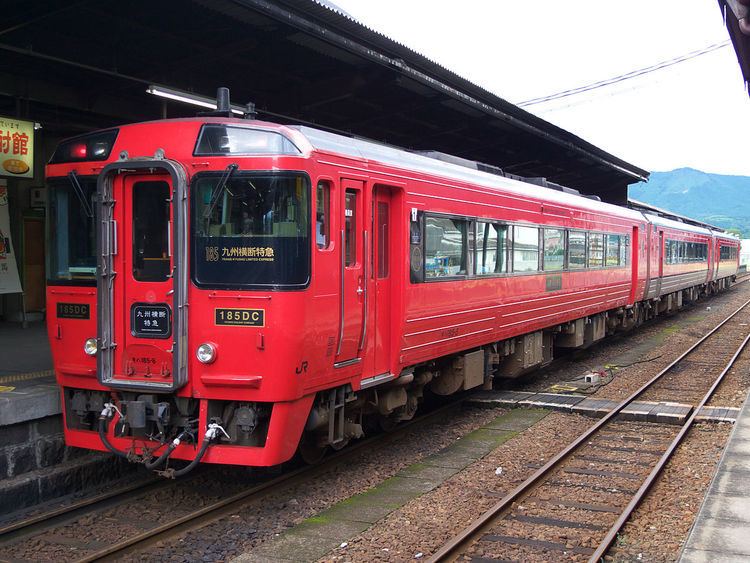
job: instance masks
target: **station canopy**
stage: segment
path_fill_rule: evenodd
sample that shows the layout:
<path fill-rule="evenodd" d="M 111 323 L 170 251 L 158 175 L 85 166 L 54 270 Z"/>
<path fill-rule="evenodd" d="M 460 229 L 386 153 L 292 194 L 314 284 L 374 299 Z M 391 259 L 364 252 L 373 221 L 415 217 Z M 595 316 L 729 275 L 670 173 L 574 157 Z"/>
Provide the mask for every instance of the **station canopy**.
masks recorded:
<path fill-rule="evenodd" d="M 723 14 L 728 32 L 737 56 L 747 91 L 750 95 L 750 1 L 746 0 L 718 0 L 719 6 Z"/>
<path fill-rule="evenodd" d="M 145 92 L 149 85 L 159 85 L 212 97 L 218 86 L 230 87 L 233 103 L 255 102 L 259 118 L 286 123 L 304 123 L 420 151 L 437 151 L 496 166 L 515 175 L 547 179 L 618 204 L 627 202 L 627 185 L 648 178 L 648 173 L 482 89 L 423 56 L 361 24 L 323 0 L 136 0 L 125 2 L 87 0 L 62 3 L 5 0 L 0 33 L 0 114 L 33 119 L 54 135 L 69 135 L 129 122 L 194 115 L 196 108 L 162 100 Z M 524 80 L 524 76 L 509 76 L 509 80 Z"/>

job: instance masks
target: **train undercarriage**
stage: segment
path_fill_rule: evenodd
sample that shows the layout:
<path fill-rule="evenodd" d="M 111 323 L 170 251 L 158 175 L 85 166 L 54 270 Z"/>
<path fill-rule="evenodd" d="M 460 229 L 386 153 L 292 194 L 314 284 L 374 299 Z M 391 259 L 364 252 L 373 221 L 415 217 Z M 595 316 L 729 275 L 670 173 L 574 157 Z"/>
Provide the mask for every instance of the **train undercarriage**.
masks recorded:
<path fill-rule="evenodd" d="M 584 349 L 608 336 L 633 329 L 658 316 L 674 314 L 686 305 L 729 288 L 736 277 L 732 276 L 700 286 L 691 287 L 652 299 L 635 303 L 632 307 L 622 307 L 557 325 L 538 331 L 496 342 L 409 368 L 393 381 L 380 387 L 355 393 L 349 385 L 319 393 L 307 423 L 299 448 L 300 455 L 308 464 L 321 460 L 329 447 L 338 451 L 353 439 L 363 437 L 369 428 L 375 427 L 387 431 L 393 429 L 399 422 L 412 419 L 427 392 L 437 395 L 444 396 L 474 388 L 492 389 L 494 379 L 514 379 L 552 363 L 556 350 Z"/>

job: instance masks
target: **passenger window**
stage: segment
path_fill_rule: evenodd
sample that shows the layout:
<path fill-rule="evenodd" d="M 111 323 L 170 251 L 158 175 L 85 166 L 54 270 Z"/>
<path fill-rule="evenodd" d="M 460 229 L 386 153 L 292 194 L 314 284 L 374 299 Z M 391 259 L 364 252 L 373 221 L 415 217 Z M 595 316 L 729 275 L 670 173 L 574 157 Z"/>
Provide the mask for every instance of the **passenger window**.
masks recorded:
<path fill-rule="evenodd" d="M 562 270 L 564 267 L 565 241 L 564 236 L 564 231 L 560 229 L 550 229 L 544 228 L 544 242 L 543 269 L 546 271 L 553 271 Z"/>
<path fill-rule="evenodd" d="M 578 231 L 570 231 L 568 234 L 568 238 L 569 256 L 568 261 L 570 269 L 582 269 L 586 267 L 586 233 Z"/>
<path fill-rule="evenodd" d="M 539 229 L 534 227 L 528 227 L 514 226 L 513 247 L 513 272 L 530 272 L 539 270 Z"/>
<path fill-rule="evenodd" d="M 606 266 L 616 266 L 620 265 L 619 261 L 620 255 L 620 239 L 619 235 L 608 234 L 606 236 L 607 240 L 606 259 Z"/>
<path fill-rule="evenodd" d="M 133 198 L 133 238 L 132 242 L 133 246 L 132 272 L 135 280 L 145 282 L 167 281 L 171 268 L 168 230 L 170 226 L 169 205 L 169 185 L 162 181 L 135 182 L 132 190 Z"/>
<path fill-rule="evenodd" d="M 409 239 L 410 279 L 412 283 L 424 282 L 424 269 L 423 271 L 424 262 L 422 227 L 424 218 L 424 214 L 419 212 L 415 220 L 410 221 L 409 234 Z"/>
<path fill-rule="evenodd" d="M 628 235 L 620 236 L 620 265 L 625 267 L 628 263 L 628 250 L 630 242 Z"/>
<path fill-rule="evenodd" d="M 316 212 L 315 235 L 316 244 L 319 249 L 329 248 L 330 242 L 330 185 L 326 182 L 319 182 L 316 191 Z"/>
<path fill-rule="evenodd" d="M 425 278 L 435 278 L 462 275 L 467 274 L 467 241 L 468 221 L 442 217 L 427 216 L 425 227 Z"/>
<path fill-rule="evenodd" d="M 356 261 L 356 209 L 357 205 L 356 201 L 357 193 L 351 190 L 347 190 L 345 194 L 345 266 L 352 266 Z"/>
<path fill-rule="evenodd" d="M 589 267 L 596 268 L 604 266 L 604 235 L 592 233 L 588 237 L 588 261 Z"/>
<path fill-rule="evenodd" d="M 477 275 L 487 275 L 507 272 L 506 259 L 506 254 L 508 230 L 508 226 L 479 221 L 476 228 L 475 259 L 475 267 Z"/>
<path fill-rule="evenodd" d="M 679 261 L 679 254 L 678 241 L 668 240 L 666 243 L 667 246 L 666 251 L 666 262 L 669 264 L 677 264 Z"/>
<path fill-rule="evenodd" d="M 389 274 L 389 204 L 386 202 L 377 202 L 377 211 L 378 269 L 377 274 L 378 278 L 387 278 Z"/>

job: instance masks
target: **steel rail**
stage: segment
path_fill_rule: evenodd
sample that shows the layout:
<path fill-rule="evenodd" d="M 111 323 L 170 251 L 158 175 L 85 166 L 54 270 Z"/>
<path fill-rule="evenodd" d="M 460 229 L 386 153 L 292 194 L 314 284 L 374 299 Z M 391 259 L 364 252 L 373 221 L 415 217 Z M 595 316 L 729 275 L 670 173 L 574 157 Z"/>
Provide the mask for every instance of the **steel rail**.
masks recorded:
<path fill-rule="evenodd" d="M 644 482 L 620 515 L 589 560 L 589 563 L 594 563 L 603 558 L 620 531 L 636 508 L 646 495 L 693 425 L 696 418 L 713 394 L 726 375 L 750 341 L 750 334 L 748 334 L 706 394 L 677 434 Z"/>
<path fill-rule="evenodd" d="M 302 467 L 235 494 L 159 526 L 143 532 L 81 558 L 76 563 L 90 563 L 95 561 L 110 560 L 114 557 L 137 551 L 186 531 L 201 528 L 226 515 L 232 514 L 245 505 L 259 500 L 278 491 L 279 486 L 290 487 L 314 479 L 376 444 L 382 446 L 401 438 L 403 431 L 413 427 L 428 423 L 436 419 L 442 419 L 447 411 L 458 407 L 472 394 L 467 394 L 418 418 L 405 422 L 397 427 L 398 432 L 381 434 L 357 443 L 331 455 L 318 465 Z"/>
<path fill-rule="evenodd" d="M 612 420 L 625 408 L 676 366 L 687 356 L 697 349 L 709 338 L 750 304 L 748 300 L 707 333 L 673 361 L 596 423 L 590 427 L 570 444 L 497 503 L 483 513 L 480 517 L 445 544 L 430 558 L 430 562 L 435 563 L 454 560 L 460 553 L 474 538 L 492 525 L 500 514 L 511 506 L 513 502 L 520 498 L 530 491 L 533 486 L 557 467 L 584 443 Z"/>
<path fill-rule="evenodd" d="M 0 528 L 0 545 L 35 533 L 40 533 L 47 529 L 57 526 L 68 520 L 81 516 L 86 508 L 99 504 L 113 505 L 117 503 L 117 498 L 122 497 L 125 501 L 135 492 L 142 494 L 174 486 L 175 483 L 160 478 L 141 481 L 106 492 L 82 499 L 77 502 L 34 515 L 26 519 L 10 523 Z M 32 532 L 28 530 L 30 527 L 44 523 Z"/>
<path fill-rule="evenodd" d="M 155 479 L 132 484 L 107 492 L 85 498 L 77 502 L 35 515 L 29 518 L 0 527 L 0 545 L 7 544 L 38 534 L 67 522 L 71 522 L 87 513 L 114 506 L 129 499 L 152 491 L 171 487 L 185 481 L 165 481 L 161 479 Z M 420 418 L 401 425 L 398 430 L 405 429 L 415 423 L 424 421 L 425 417 L 430 416 L 432 412 Z M 750 281 L 750 274 L 746 274 L 737 278 L 735 285 Z M 354 449 L 370 445 L 371 441 L 367 440 L 346 450 L 342 454 Z M 460 403 L 463 399 L 442 408 L 447 409 Z M 328 458 L 332 460 L 340 454 Z"/>

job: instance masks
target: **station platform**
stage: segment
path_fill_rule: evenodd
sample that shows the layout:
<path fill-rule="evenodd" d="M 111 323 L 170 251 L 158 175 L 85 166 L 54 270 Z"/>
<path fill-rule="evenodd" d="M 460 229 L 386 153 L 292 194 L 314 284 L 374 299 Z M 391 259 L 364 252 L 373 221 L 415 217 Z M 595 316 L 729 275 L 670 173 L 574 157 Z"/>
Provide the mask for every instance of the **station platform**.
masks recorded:
<path fill-rule="evenodd" d="M 750 487 L 750 396 L 748 396 L 738 416 L 715 475 L 681 554 L 679 561 L 683 563 L 724 562 L 746 561 L 750 560 Z"/>
<path fill-rule="evenodd" d="M 0 377 L 4 378 L 14 375 L 39 372 L 52 369 L 52 360 L 44 321 L 30 322 L 25 329 L 20 323 L 0 322 L 0 350 L 2 350 L 2 360 L 0 364 Z"/>
<path fill-rule="evenodd" d="M 18 323 L 0 323 L 0 353 L 2 357 L 0 364 L 0 428 L 43 417 L 59 415 L 61 411 L 60 407 L 59 392 L 54 384 L 54 373 L 52 367 L 52 360 L 44 321 L 29 323 L 25 329 Z M 4 445 L 0 439 L 0 448 Z"/>
<path fill-rule="evenodd" d="M 18 323 L 0 323 L 0 522 L 11 520 L 17 512 L 39 503 L 54 502 L 58 499 L 100 486 L 138 470 L 137 466 L 108 454 L 90 452 L 77 448 L 67 447 L 64 442 L 60 392 L 55 382 L 52 360 L 44 322 L 31 322 L 24 328 Z"/>

